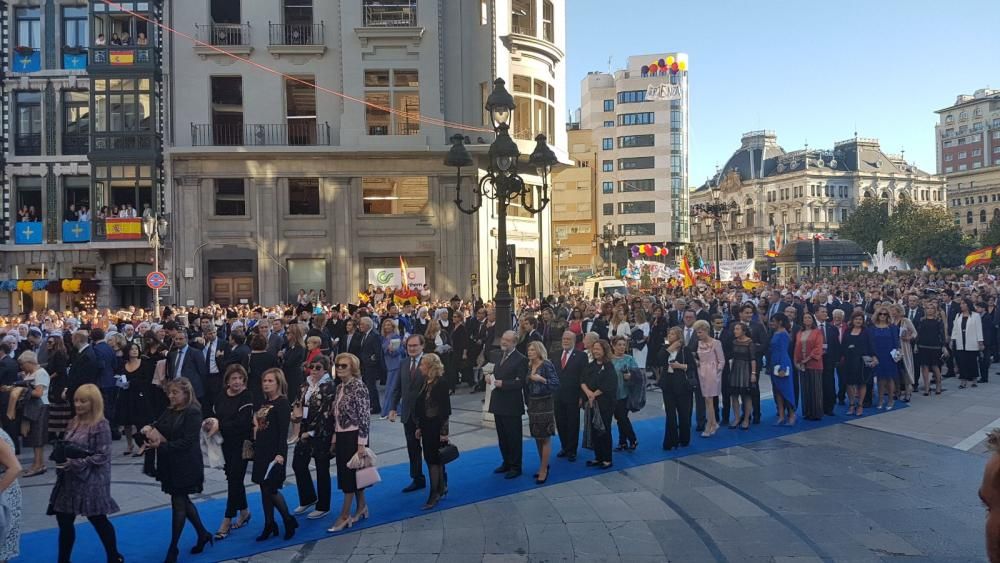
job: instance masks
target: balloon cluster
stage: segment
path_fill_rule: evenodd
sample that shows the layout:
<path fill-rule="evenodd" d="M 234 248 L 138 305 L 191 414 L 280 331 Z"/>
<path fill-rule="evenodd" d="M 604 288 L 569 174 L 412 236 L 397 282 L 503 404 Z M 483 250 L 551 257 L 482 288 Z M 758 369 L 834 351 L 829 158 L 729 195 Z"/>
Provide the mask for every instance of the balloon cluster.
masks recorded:
<path fill-rule="evenodd" d="M 676 60 L 672 55 L 665 58 L 661 58 L 651 64 L 642 66 L 641 69 L 642 74 L 648 74 L 655 75 L 658 73 L 667 73 L 676 74 L 679 72 L 686 71 L 688 67 L 686 60 Z"/>
<path fill-rule="evenodd" d="M 39 291 L 44 291 L 55 294 L 64 292 L 69 293 L 95 293 L 99 288 L 99 281 L 95 280 L 67 279 L 59 280 L 10 280 L 0 281 L 0 291 L 29 293 Z"/>
<path fill-rule="evenodd" d="M 635 258 L 641 256 L 651 256 L 649 257 L 658 256 L 656 257 L 669 255 L 669 248 L 665 247 L 656 246 L 648 244 L 643 244 L 641 245 L 632 245 L 630 249 L 632 257 Z"/>

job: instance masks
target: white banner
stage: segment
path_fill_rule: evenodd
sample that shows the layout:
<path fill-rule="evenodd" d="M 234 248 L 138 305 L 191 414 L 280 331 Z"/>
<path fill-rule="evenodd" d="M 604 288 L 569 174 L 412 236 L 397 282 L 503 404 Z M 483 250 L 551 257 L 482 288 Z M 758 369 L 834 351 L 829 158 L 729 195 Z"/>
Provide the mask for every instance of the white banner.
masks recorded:
<path fill-rule="evenodd" d="M 726 260 L 720 261 L 719 268 L 721 281 L 731 281 L 738 275 L 741 280 L 746 280 L 751 278 L 755 271 L 755 261 L 752 259 L 742 259 L 740 260 Z"/>
<path fill-rule="evenodd" d="M 682 89 L 680 85 L 662 84 L 658 85 L 648 85 L 645 98 L 647 101 L 668 100 L 678 100 L 682 99 Z"/>
<path fill-rule="evenodd" d="M 402 287 L 402 268 L 368 268 L 368 283 L 380 287 L 386 287 L 397 288 Z M 421 267 L 413 267 L 406 270 L 408 285 L 422 285 L 426 283 L 425 272 L 425 268 Z"/>

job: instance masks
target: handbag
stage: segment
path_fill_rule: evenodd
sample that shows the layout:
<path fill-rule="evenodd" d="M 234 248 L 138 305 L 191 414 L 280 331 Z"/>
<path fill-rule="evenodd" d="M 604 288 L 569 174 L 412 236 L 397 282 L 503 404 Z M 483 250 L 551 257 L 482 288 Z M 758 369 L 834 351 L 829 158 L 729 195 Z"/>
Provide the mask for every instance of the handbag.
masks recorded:
<path fill-rule="evenodd" d="M 244 460 L 253 460 L 255 456 L 254 443 L 252 440 L 246 439 L 243 442 L 242 447 L 241 458 Z"/>
<path fill-rule="evenodd" d="M 583 428 L 583 438 L 582 447 L 585 449 L 594 450 L 592 424 L 585 424 Z M 588 422 L 592 419 L 591 410 L 589 403 L 585 403 L 584 410 L 584 421 Z"/>
<path fill-rule="evenodd" d="M 57 464 L 61 464 L 71 459 L 79 459 L 89 457 L 94 453 L 79 444 L 68 440 L 56 440 L 53 445 L 53 449 L 49 459 Z"/>
<path fill-rule="evenodd" d="M 377 462 L 377 457 L 373 451 L 366 447 L 363 446 L 358 448 L 358 450 L 350 460 L 348 461 L 347 466 L 349 469 L 360 470 L 365 468 L 374 466 Z M 363 453 L 365 455 L 359 455 Z"/>
<path fill-rule="evenodd" d="M 373 465 L 357 470 L 355 476 L 357 489 L 364 489 L 380 482 L 381 482 L 381 478 L 376 467 Z"/>
<path fill-rule="evenodd" d="M 600 407 L 595 401 L 595 405 L 591 412 L 591 418 L 590 422 L 594 432 L 599 437 L 608 431 L 604 424 L 602 417 L 601 416 Z"/>
<path fill-rule="evenodd" d="M 439 448 L 439 454 L 442 464 L 446 465 L 458 459 L 459 455 L 459 450 L 454 444 L 448 443 Z"/>

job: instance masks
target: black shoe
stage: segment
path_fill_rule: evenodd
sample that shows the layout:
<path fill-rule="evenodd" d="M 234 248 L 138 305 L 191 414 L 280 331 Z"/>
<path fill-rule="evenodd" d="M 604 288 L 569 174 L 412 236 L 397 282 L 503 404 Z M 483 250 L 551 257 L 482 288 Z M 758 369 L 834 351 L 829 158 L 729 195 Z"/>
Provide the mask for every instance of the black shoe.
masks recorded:
<path fill-rule="evenodd" d="M 546 478 L 538 478 L 538 474 L 536 474 L 535 479 L 535 484 L 540 485 L 545 484 L 550 473 L 550 471 L 547 471 L 545 477 Z"/>
<path fill-rule="evenodd" d="M 402 490 L 403 493 L 407 493 L 419 490 L 425 488 L 426 484 L 425 480 L 419 479 L 414 479 L 409 485 Z"/>
<path fill-rule="evenodd" d="M 501 464 L 503 465 L 499 466 L 493 470 L 493 474 L 498 474 L 507 473 L 509 469 L 505 464 Z"/>
<path fill-rule="evenodd" d="M 284 540 L 289 540 L 293 538 L 295 534 L 296 529 L 298 528 L 298 524 L 295 518 L 289 518 L 284 520 L 285 530 L 284 537 L 283 535 Z"/>
<path fill-rule="evenodd" d="M 621 443 L 613 450 L 615 451 L 619 451 L 619 452 L 624 450 L 628 447 L 627 444 L 623 443 Z"/>
<path fill-rule="evenodd" d="M 515 469 L 511 469 L 505 473 L 505 479 L 514 479 L 520 477 L 522 473 L 520 470 Z"/>
<path fill-rule="evenodd" d="M 591 467 L 598 466 L 602 462 L 600 462 L 596 460 L 589 460 L 586 462 L 586 466 Z"/>
<path fill-rule="evenodd" d="M 266 524 L 263 530 L 259 536 L 255 540 L 259 542 L 264 541 L 273 536 L 278 536 L 279 530 L 277 524 L 273 522 Z"/>
<path fill-rule="evenodd" d="M 570 462 L 575 462 L 577 458 L 576 454 L 574 453 L 572 454 L 567 454 L 567 460 Z"/>
<path fill-rule="evenodd" d="M 556 457 L 560 458 L 565 457 L 569 454 L 563 450 L 560 450 L 556 455 Z"/>
<path fill-rule="evenodd" d="M 214 545 L 214 537 L 210 534 L 206 532 L 206 534 L 200 537 L 198 541 L 194 547 L 189 551 L 193 554 L 200 554 L 204 549 L 206 544 L 210 544 Z"/>
<path fill-rule="evenodd" d="M 164 563 L 176 563 L 179 554 L 179 550 L 175 547 L 168 548 L 168 551 Z"/>

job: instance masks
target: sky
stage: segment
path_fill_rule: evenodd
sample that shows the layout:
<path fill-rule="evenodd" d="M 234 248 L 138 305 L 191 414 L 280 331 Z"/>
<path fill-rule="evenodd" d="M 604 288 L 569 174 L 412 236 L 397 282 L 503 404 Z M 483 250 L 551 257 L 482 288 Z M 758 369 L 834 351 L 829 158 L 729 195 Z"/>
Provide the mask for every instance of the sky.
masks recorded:
<path fill-rule="evenodd" d="M 567 106 L 573 111 L 580 106 L 580 82 L 589 71 L 606 71 L 625 68 L 629 55 L 679 51 L 689 53 L 690 115 L 690 186 L 699 186 L 738 149 L 742 133 L 763 129 L 776 131 L 778 142 L 787 152 L 804 148 L 832 149 L 834 142 L 858 136 L 878 138 L 885 153 L 905 152 L 906 159 L 933 174 L 936 170 L 934 132 L 938 110 L 953 104 L 957 95 L 988 87 L 1000 88 L 1000 0 L 966 0 L 953 4 L 936 0 L 840 0 L 836 2 L 808 2 L 788 0 L 567 0 Z"/>

